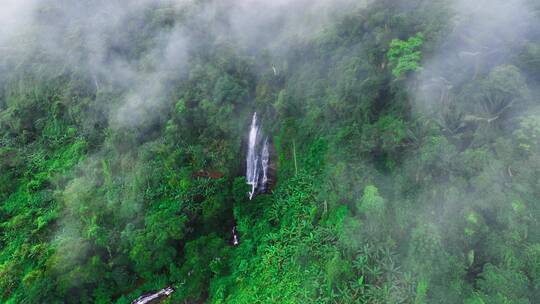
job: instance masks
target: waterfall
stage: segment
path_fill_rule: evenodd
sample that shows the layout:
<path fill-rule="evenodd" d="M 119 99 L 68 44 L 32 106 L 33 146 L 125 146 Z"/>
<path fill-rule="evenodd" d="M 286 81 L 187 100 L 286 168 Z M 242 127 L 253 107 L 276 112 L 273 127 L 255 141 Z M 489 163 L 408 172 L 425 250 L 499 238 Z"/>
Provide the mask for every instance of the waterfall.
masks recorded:
<path fill-rule="evenodd" d="M 269 150 L 269 145 L 268 138 L 265 138 L 261 148 L 262 134 L 257 118 L 257 114 L 256 111 L 253 115 L 249 136 L 248 148 L 246 160 L 246 174 L 247 184 L 251 186 L 251 190 L 249 193 L 249 198 L 250 200 L 258 193 L 265 191 L 268 180 Z"/>
<path fill-rule="evenodd" d="M 247 170 L 246 174 L 247 184 L 251 186 L 251 190 L 249 193 L 249 197 L 251 201 L 255 193 L 258 183 L 259 174 L 258 161 L 258 156 L 256 151 L 259 134 L 259 127 L 257 124 L 257 113 L 255 112 L 253 116 L 249 136 L 248 150 L 247 157 Z"/>
<path fill-rule="evenodd" d="M 268 182 L 268 173 L 269 155 L 268 138 L 266 138 L 264 142 L 264 143 L 261 155 L 261 163 L 263 171 L 262 181 L 261 186 L 261 190 L 264 191 L 266 190 L 266 186 Z"/>

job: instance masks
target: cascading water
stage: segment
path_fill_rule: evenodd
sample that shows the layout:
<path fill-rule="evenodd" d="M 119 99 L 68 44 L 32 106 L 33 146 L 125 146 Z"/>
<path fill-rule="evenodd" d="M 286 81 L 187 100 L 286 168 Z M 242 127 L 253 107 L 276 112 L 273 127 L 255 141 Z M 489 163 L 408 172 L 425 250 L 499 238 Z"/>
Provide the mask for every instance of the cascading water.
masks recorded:
<path fill-rule="evenodd" d="M 253 116 L 249 136 L 248 149 L 246 161 L 246 174 L 247 184 L 251 186 L 251 190 L 249 193 L 249 197 L 250 201 L 257 193 L 265 192 L 268 181 L 268 169 L 270 156 L 269 151 L 269 145 L 268 138 L 265 139 L 261 149 L 262 134 L 257 118 L 257 113 L 255 112 Z"/>
<path fill-rule="evenodd" d="M 251 190 L 249 193 L 249 197 L 251 201 L 255 193 L 258 183 L 258 179 L 259 175 L 258 170 L 258 158 L 256 150 L 259 133 L 259 127 L 257 124 L 257 113 L 255 112 L 253 116 L 249 136 L 248 150 L 247 157 L 247 169 L 246 174 L 247 184 L 251 186 Z"/>
<path fill-rule="evenodd" d="M 152 303 L 158 300 L 171 295 L 175 290 L 171 287 L 167 287 L 157 292 L 144 295 L 132 301 L 132 304 L 145 304 Z"/>
<path fill-rule="evenodd" d="M 263 147 L 261 154 L 261 163 L 263 171 L 263 175 L 261 185 L 261 190 L 264 191 L 266 190 L 266 186 L 268 182 L 268 173 L 269 157 L 270 157 L 269 153 L 269 149 L 268 138 L 266 138 L 264 142 Z"/>

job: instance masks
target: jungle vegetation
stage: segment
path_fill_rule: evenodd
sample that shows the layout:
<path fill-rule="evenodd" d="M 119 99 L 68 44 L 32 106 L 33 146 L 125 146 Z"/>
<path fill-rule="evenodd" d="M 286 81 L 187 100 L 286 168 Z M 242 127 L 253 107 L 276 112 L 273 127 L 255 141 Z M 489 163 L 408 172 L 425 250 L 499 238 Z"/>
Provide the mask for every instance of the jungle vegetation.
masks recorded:
<path fill-rule="evenodd" d="M 142 294 L 172 285 L 176 290 L 164 303 L 463 303 L 472 304 L 535 303 L 540 297 L 540 159 L 540 6 L 534 1 L 383 0 L 371 1 L 228 1 L 207 0 L 185 1 L 83 1 L 43 0 L 21 7 L 29 21 L 14 27 L 16 34 L 0 40 L 0 303 L 129 303 Z M 249 200 L 245 176 L 245 144 L 251 117 L 256 110 L 274 144 L 277 179 L 272 191 Z M 241 244 L 231 247 L 231 226 L 237 225 Z"/>

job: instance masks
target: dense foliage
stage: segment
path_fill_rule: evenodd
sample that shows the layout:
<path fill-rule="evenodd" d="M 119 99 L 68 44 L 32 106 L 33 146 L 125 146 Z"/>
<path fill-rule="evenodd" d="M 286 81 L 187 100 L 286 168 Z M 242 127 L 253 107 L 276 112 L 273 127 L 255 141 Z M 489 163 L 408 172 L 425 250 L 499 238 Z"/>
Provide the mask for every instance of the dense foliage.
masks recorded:
<path fill-rule="evenodd" d="M 308 35 L 272 23 L 264 30 L 279 33 L 276 43 L 253 46 L 232 34 L 232 25 L 219 18 L 227 14 L 230 6 L 201 0 L 181 6 L 155 4 L 130 11 L 122 40 L 111 30 L 99 38 L 108 43 L 105 58 L 119 58 L 136 65 L 135 72 L 146 77 L 167 66 L 158 62 L 168 54 L 153 54 L 165 34 L 181 29 L 188 46 L 182 71 L 135 82 L 141 89 L 114 77 L 115 60 L 96 71 L 83 50 L 87 45 L 76 17 L 61 33 L 66 57 L 41 46 L 40 30 L 28 31 L 10 43 L 17 49 L 24 45 L 25 53 L 5 51 L 0 66 L 0 303 L 129 303 L 141 294 L 171 285 L 177 289 L 166 303 L 534 303 L 540 296 L 540 184 L 540 115 L 537 98 L 540 70 L 539 7 L 531 3 L 528 24 L 517 33 L 493 27 L 478 27 L 476 18 L 462 18 L 450 1 L 416 0 L 383 0 L 355 6 L 336 15 Z M 244 175 L 245 139 L 253 111 L 258 112 L 274 145 L 278 177 L 272 192 L 248 201 Z M 39 7 L 36 22 L 50 22 L 65 13 L 61 1 Z M 230 246 L 231 226 L 238 225 L 240 246 Z M 143 101 L 126 110 L 125 102 L 142 95 Z M 158 95 L 149 83 L 160 82 Z M 486 22 L 503 22 L 495 17 Z"/>

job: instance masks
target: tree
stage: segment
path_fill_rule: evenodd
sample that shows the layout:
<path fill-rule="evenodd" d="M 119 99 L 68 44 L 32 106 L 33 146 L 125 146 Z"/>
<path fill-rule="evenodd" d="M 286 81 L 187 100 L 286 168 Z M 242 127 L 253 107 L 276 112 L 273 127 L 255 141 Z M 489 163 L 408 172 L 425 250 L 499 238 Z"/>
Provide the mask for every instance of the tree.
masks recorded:
<path fill-rule="evenodd" d="M 409 72 L 416 72 L 421 70 L 420 62 L 422 58 L 422 54 L 421 50 L 424 42 L 424 35 L 420 32 L 407 40 L 393 39 L 390 44 L 390 48 L 387 55 L 392 69 L 392 73 L 396 78 L 400 78 L 403 75 Z"/>

